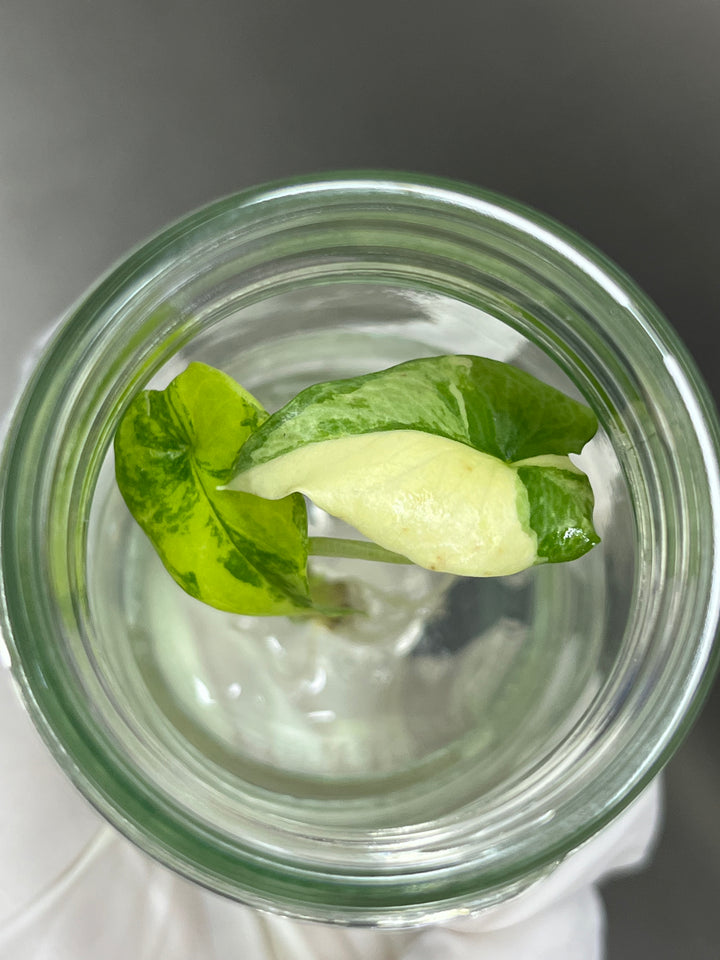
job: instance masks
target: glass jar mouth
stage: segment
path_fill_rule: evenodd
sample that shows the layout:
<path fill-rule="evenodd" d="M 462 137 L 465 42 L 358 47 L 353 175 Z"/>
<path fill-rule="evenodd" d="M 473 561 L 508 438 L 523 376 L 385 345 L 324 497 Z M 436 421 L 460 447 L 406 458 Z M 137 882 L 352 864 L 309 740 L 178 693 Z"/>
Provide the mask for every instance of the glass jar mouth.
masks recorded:
<path fill-rule="evenodd" d="M 720 613 L 718 428 L 711 400 L 684 348 L 656 309 L 622 272 L 575 235 L 533 211 L 487 192 L 447 181 L 387 173 L 359 172 L 272 184 L 219 201 L 167 228 L 120 263 L 74 308 L 47 350 L 19 404 L 9 431 L 2 470 L 2 620 L 13 669 L 31 714 L 56 757 L 83 792 L 111 822 L 158 859 L 207 886 L 250 903 L 303 917 L 403 924 L 476 907 L 514 892 L 591 836 L 635 797 L 673 752 L 692 722 L 717 666 L 716 627 Z M 492 302 L 486 289 L 482 308 L 493 310 L 555 360 L 596 411 L 621 462 L 633 504 L 637 548 L 633 598 L 618 663 L 552 756 L 505 785 L 502 798 L 488 796 L 436 821 L 354 832 L 294 824 L 267 793 L 250 790 L 239 824 L 255 835 L 255 842 L 233 842 L 198 810 L 195 817 L 141 776 L 127 745 L 126 719 L 108 720 L 110 698 L 89 655 L 92 614 L 86 597 L 87 523 L 93 491 L 121 412 L 130 397 L 201 332 L 209 314 L 242 290 L 248 304 L 303 285 L 325 290 L 342 280 L 365 284 L 374 277 L 419 285 L 474 305 L 484 278 L 493 273 Z M 155 759 L 137 731 L 135 747 L 149 765 Z M 212 298 L 202 285 L 212 274 Z"/>

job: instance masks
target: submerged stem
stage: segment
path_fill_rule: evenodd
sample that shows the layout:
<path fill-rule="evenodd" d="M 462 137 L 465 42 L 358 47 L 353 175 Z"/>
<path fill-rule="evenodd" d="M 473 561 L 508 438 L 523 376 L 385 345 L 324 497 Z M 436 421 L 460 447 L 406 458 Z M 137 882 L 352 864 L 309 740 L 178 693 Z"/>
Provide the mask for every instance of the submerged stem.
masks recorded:
<path fill-rule="evenodd" d="M 406 557 L 388 550 L 372 542 L 345 538 L 309 537 L 308 550 L 310 555 L 330 557 L 336 557 L 402 564 L 413 564 Z"/>

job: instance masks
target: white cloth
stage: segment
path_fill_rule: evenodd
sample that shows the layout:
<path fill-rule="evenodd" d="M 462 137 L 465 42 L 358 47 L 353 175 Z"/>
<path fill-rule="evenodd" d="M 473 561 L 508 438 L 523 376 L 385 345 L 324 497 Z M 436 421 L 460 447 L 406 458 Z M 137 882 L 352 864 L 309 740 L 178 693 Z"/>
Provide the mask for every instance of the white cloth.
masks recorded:
<path fill-rule="evenodd" d="M 412 931 L 392 932 L 301 923 L 257 912 L 208 893 L 157 865 L 109 827 L 69 784 L 47 752 L 18 699 L 7 669 L 0 674 L 0 960 L 215 960 L 578 960 L 602 960 L 604 914 L 594 882 L 612 872 L 638 866 L 646 860 L 659 825 L 660 791 L 657 781 L 618 819 L 564 861 L 552 874 L 518 897 L 476 917 Z"/>

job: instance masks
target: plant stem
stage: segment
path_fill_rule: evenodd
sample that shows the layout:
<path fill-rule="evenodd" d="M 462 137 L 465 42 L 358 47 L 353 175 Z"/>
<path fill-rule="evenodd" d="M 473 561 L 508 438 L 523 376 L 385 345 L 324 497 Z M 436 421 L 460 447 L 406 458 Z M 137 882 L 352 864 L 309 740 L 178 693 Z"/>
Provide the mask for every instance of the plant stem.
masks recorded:
<path fill-rule="evenodd" d="M 309 554 L 317 556 L 336 557 L 402 564 L 413 564 L 411 561 L 399 554 L 390 551 L 374 543 L 366 541 L 342 538 L 309 537 Z"/>

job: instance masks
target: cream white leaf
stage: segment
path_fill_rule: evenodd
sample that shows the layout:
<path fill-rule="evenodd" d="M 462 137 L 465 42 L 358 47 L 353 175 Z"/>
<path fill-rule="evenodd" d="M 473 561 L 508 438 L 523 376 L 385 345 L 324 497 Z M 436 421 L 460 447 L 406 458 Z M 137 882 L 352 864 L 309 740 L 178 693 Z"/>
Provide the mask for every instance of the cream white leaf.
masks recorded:
<path fill-rule="evenodd" d="M 278 500 L 293 492 L 303 493 L 321 508 L 351 524 L 364 535 L 389 550 L 399 552 L 422 567 L 461 575 L 478 576 L 508 575 L 531 566 L 537 559 L 537 536 L 530 527 L 528 495 L 513 466 L 459 442 L 418 430 L 395 430 L 351 436 L 309 444 L 245 471 L 231 481 L 228 488 Z"/>

